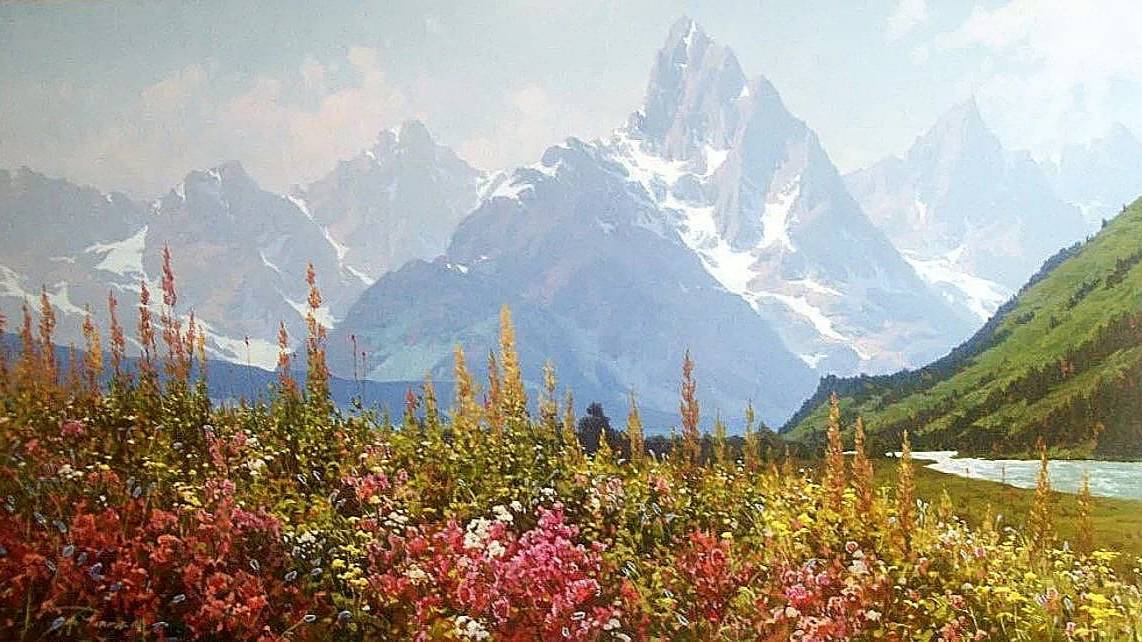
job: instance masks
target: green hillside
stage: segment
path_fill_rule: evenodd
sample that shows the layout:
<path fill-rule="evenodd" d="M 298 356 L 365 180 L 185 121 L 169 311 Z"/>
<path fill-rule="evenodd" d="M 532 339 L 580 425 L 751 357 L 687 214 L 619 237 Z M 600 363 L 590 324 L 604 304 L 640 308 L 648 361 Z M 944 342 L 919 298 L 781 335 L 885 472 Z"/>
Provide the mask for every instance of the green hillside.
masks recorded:
<path fill-rule="evenodd" d="M 1137 200 L 1087 242 L 1061 251 L 973 337 L 942 359 L 922 369 L 883 376 L 823 379 L 817 392 L 782 429 L 788 438 L 813 444 L 822 439 L 827 396 L 834 391 L 841 397 L 842 416 L 847 424 L 862 415 L 877 447 L 894 449 L 903 430 L 910 430 L 917 448 L 957 449 L 964 453 L 1020 455 L 1029 453 L 1040 435 L 1058 456 L 1142 457 L 1142 199 Z"/>

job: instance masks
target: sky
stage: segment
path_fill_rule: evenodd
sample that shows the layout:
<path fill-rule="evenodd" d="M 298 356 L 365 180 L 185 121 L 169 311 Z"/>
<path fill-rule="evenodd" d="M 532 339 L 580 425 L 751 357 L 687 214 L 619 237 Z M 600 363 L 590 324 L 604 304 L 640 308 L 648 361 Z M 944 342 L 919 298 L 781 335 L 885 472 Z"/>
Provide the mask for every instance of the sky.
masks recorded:
<path fill-rule="evenodd" d="M 748 76 L 764 75 L 774 83 L 790 110 L 814 128 L 841 171 L 856 170 L 890 154 L 900 154 L 947 109 L 975 95 L 984 118 L 1007 146 L 1050 160 L 1067 143 L 1079 143 L 1104 133 L 1117 121 L 1142 134 L 1142 5 L 1135 0 L 918 0 L 822 1 L 546 0 L 305 2 L 273 1 L 160 2 L 0 3 L 0 168 L 28 167 L 53 175 L 142 198 L 160 196 L 190 171 L 237 159 L 265 188 L 282 191 L 317 178 L 370 145 L 380 131 L 419 117 L 437 138 L 477 167 L 492 169 L 534 162 L 546 147 L 571 136 L 589 139 L 606 135 L 640 106 L 651 64 L 672 23 L 684 14 L 695 18 L 712 38 L 733 48 Z"/>

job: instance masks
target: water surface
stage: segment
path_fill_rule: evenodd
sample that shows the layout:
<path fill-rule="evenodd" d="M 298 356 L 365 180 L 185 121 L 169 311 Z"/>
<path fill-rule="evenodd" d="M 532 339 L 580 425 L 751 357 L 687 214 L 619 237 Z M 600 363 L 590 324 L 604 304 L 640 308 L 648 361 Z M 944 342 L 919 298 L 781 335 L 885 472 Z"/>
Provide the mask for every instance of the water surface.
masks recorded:
<path fill-rule="evenodd" d="M 1052 460 L 1049 465 L 1049 477 L 1053 489 L 1064 492 L 1077 493 L 1080 487 L 1083 473 L 1089 471 L 1091 494 L 1098 496 L 1142 500 L 1142 462 L 1126 462 L 1091 460 Z M 925 465 L 931 469 L 964 477 L 1000 482 L 1019 488 L 1035 488 L 1039 467 L 1039 460 L 981 459 L 970 457 L 956 457 L 956 451 L 924 451 L 913 453 L 914 459 L 931 461 Z"/>

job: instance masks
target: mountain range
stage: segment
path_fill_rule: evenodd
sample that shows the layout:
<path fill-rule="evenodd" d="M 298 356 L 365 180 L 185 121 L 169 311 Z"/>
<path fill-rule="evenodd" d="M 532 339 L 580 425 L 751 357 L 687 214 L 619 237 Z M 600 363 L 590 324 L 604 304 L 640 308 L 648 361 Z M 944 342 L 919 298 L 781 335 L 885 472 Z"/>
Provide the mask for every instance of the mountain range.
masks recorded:
<path fill-rule="evenodd" d="M 272 368 L 277 360 L 279 322 L 296 338 L 304 332 L 307 265 L 314 264 L 324 301 L 318 319 L 328 327 L 335 325 L 360 293 L 382 273 L 414 257 L 438 255 L 456 223 L 477 199 L 482 174 L 433 142 L 423 124 L 411 120 L 397 130 L 381 132 L 376 144 L 358 157 L 340 164 L 327 176 L 286 196 L 264 191 L 239 163 L 231 162 L 203 171 L 192 171 L 164 196 L 147 203 L 46 177 L 26 168 L 0 173 L 0 225 L 5 233 L 0 245 L 0 310 L 13 320 L 25 300 L 37 299 L 42 285 L 61 315 L 61 341 L 81 343 L 78 330 L 87 303 L 96 319 L 106 327 L 106 299 L 110 290 L 121 301 L 120 319 L 129 329 L 142 280 L 156 293 L 160 284 L 163 247 L 170 247 L 181 311 L 193 310 L 205 326 L 211 358 Z"/>
<path fill-rule="evenodd" d="M 632 388 L 653 408 L 669 408 L 676 396 L 674 381 L 684 348 L 689 347 L 699 360 L 713 406 L 735 413 L 753 398 L 768 421 L 789 413 L 815 377 L 814 369 L 849 372 L 894 368 L 931 359 L 971 331 L 971 318 L 930 289 L 862 213 L 811 130 L 787 111 L 773 86 L 761 76 L 748 81 L 731 50 L 712 41 L 694 21 L 683 19 L 674 26 L 651 71 L 644 106 L 608 139 L 588 142 L 573 139 L 547 150 L 538 163 L 493 177 L 481 205 L 460 224 L 443 258 L 385 275 L 361 297 L 334 335 L 334 346 L 353 334 L 371 356 L 367 376 L 383 379 L 408 376 L 415 368 L 446 375 L 454 342 L 485 349 L 493 342 L 498 302 L 509 302 L 517 312 L 522 346 L 551 357 L 575 384 L 612 402 Z M 332 362 L 340 372 L 348 369 L 346 356 Z"/>
<path fill-rule="evenodd" d="M 974 98 L 948 111 L 930 130 L 918 138 L 903 158 L 893 156 L 846 177 L 847 185 L 873 221 L 886 233 L 920 275 L 944 293 L 948 300 L 968 308 L 982 323 L 1053 253 L 1085 236 L 1087 228 L 1078 209 L 1053 193 L 1047 174 L 1025 153 L 1008 153 L 983 121 Z"/>
<path fill-rule="evenodd" d="M 450 378 L 452 347 L 461 342 L 477 366 L 494 345 L 500 305 L 513 308 L 528 385 L 538 387 L 542 360 L 552 358 L 563 383 L 584 397 L 618 405 L 633 389 L 648 412 L 668 417 L 676 411 L 678 369 L 687 348 L 697 360 L 701 394 L 708 409 L 735 416 L 751 400 L 772 426 L 786 419 L 824 375 L 876 374 L 921 366 L 946 353 L 992 315 L 1051 253 L 1090 234 L 1142 180 L 1142 146 L 1122 127 L 1084 147 L 1070 147 L 1049 167 L 1003 148 L 971 100 L 952 109 L 905 154 L 842 177 L 811 127 L 789 111 L 772 82 L 746 75 L 732 50 L 714 41 L 690 18 L 676 21 L 653 60 L 643 103 L 610 135 L 590 142 L 570 137 L 528 165 L 488 173 L 470 166 L 414 120 L 381 132 L 374 143 L 315 182 L 278 194 L 264 189 L 235 161 L 189 174 L 166 194 L 147 202 L 83 187 L 24 168 L 0 173 L 0 307 L 11 320 L 43 285 L 61 316 L 60 341 L 80 343 L 78 329 L 85 302 L 105 327 L 108 290 L 123 302 L 119 319 L 131 330 L 140 281 L 157 291 L 165 245 L 173 252 L 180 308 L 205 321 L 211 358 L 270 368 L 276 363 L 279 321 L 296 341 L 304 331 L 307 265 L 314 264 L 323 296 L 320 321 L 332 329 L 328 353 L 335 374 L 391 381 Z"/>
<path fill-rule="evenodd" d="M 1089 229 L 1096 231 L 1104 221 L 1112 218 L 1137 196 L 1142 179 L 1142 142 L 1125 126 L 1116 123 L 1105 135 L 1081 145 L 1072 145 L 1065 147 L 1057 163 L 1049 164 L 1048 169 L 1056 192 L 1080 209 Z"/>

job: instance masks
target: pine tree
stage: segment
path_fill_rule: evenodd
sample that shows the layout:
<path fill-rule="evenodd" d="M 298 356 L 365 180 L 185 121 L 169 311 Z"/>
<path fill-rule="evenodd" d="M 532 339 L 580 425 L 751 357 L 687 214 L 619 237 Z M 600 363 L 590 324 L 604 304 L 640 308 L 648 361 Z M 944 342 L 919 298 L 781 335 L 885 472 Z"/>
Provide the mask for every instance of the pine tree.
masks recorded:
<path fill-rule="evenodd" d="M 189 315 L 185 340 L 183 343 L 185 350 L 183 367 L 185 376 L 188 382 L 191 375 L 195 358 L 195 348 L 197 344 L 199 333 L 194 311 L 192 310 Z"/>
<path fill-rule="evenodd" d="M 983 520 L 982 518 L 980 529 L 983 534 L 989 537 L 995 533 L 995 528 L 996 522 L 994 510 L 992 505 L 989 501 L 986 505 Z"/>
<path fill-rule="evenodd" d="M 199 384 L 205 395 L 206 381 L 208 364 L 206 352 L 206 337 L 204 332 L 199 332 L 197 336 L 197 349 L 200 371 Z"/>
<path fill-rule="evenodd" d="M 915 497 L 914 474 L 912 459 L 912 450 L 907 430 L 903 434 L 901 455 L 897 471 L 896 510 L 898 527 L 907 547 L 910 541 L 915 517 Z"/>
<path fill-rule="evenodd" d="M 612 463 L 614 459 L 614 452 L 610 444 L 610 440 L 608 437 L 609 429 L 604 425 L 599 432 L 598 439 L 598 444 L 593 454 L 594 460 L 608 463 Z M 580 422 L 580 428 L 582 428 L 582 419 Z M 588 415 L 590 418 L 590 409 Z"/>
<path fill-rule="evenodd" d="M 1076 546 L 1079 553 L 1088 554 L 1094 549 L 1094 526 L 1092 518 L 1092 499 L 1089 481 L 1089 472 L 1084 471 L 1081 487 L 1077 497 L 1078 512 L 1077 525 L 1077 537 Z"/>
<path fill-rule="evenodd" d="M 1040 456 L 1040 467 L 1037 479 L 1036 489 L 1030 513 L 1028 517 L 1028 533 L 1033 551 L 1041 552 L 1049 548 L 1054 539 L 1052 509 L 1051 489 L 1049 477 L 1049 461 L 1045 443 L 1040 437 L 1036 445 Z"/>
<path fill-rule="evenodd" d="M 854 432 L 854 456 L 852 464 L 852 474 L 858 502 L 858 509 L 862 515 L 870 515 L 874 508 L 874 473 L 872 464 L 865 451 L 865 432 L 862 418 L 857 416 Z"/>
<path fill-rule="evenodd" d="M 939 520 L 945 523 L 949 523 L 954 516 L 954 505 L 951 496 L 945 487 L 941 492 L 936 508 L 935 514 Z"/>
<path fill-rule="evenodd" d="M 696 395 L 696 383 L 693 376 L 694 365 L 688 349 L 684 357 L 682 375 L 680 411 L 682 419 L 683 459 L 689 465 L 698 465 L 700 457 L 700 436 L 698 427 L 700 408 Z"/>
<path fill-rule="evenodd" d="M 645 462 L 646 450 L 643 427 L 635 395 L 632 390 L 629 394 L 629 406 L 626 424 L 626 430 L 629 441 L 631 464 L 639 467 Z"/>
<path fill-rule="evenodd" d="M 500 311 L 500 354 L 503 377 L 503 387 L 501 401 L 503 419 L 507 420 L 513 429 L 518 429 L 528 421 L 527 404 L 527 397 L 523 382 L 519 359 L 516 346 L 515 330 L 512 323 L 510 309 L 505 304 Z"/>
<path fill-rule="evenodd" d="M 78 391 L 82 388 L 84 383 L 76 348 L 74 343 L 69 343 L 67 355 L 67 375 L 65 380 L 67 389 L 73 391 Z"/>
<path fill-rule="evenodd" d="M 827 493 L 828 505 L 835 511 L 841 509 L 843 502 L 843 496 L 846 485 L 846 474 L 840 425 L 840 416 L 839 403 L 836 393 L 831 393 L 829 401 L 829 407 L 827 425 L 827 441 L 825 471 L 823 483 Z"/>

